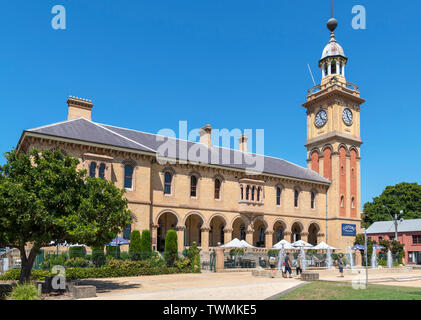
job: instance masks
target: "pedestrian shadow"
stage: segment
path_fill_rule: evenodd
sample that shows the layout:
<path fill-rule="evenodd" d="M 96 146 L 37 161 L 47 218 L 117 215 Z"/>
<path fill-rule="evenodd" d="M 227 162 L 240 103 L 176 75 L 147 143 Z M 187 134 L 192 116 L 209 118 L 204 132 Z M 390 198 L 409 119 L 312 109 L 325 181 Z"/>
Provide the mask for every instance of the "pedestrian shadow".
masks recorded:
<path fill-rule="evenodd" d="M 95 280 L 88 279 L 84 280 L 78 280 L 76 281 L 76 285 L 81 286 L 95 286 L 96 288 L 97 293 L 105 293 L 110 292 L 116 290 L 122 290 L 137 289 L 142 287 L 142 285 L 140 284 L 125 282 L 117 282 L 106 280 Z"/>

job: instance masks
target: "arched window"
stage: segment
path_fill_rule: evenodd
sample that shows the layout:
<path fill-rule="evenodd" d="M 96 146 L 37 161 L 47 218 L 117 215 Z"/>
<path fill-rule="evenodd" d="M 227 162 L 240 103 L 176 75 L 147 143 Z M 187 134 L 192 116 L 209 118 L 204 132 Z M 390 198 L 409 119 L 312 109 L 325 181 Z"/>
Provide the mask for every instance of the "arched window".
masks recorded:
<path fill-rule="evenodd" d="M 164 179 L 164 194 L 168 194 L 169 195 L 171 194 L 172 184 L 172 174 L 169 172 L 165 172 Z"/>
<path fill-rule="evenodd" d="M 246 240 L 246 234 L 245 227 L 243 224 L 240 228 L 240 237 L 241 239 L 239 240 Z"/>
<path fill-rule="evenodd" d="M 355 199 L 356 198 L 352 197 L 351 202 L 351 208 L 354 209 L 355 207 Z"/>
<path fill-rule="evenodd" d="M 277 242 L 281 241 L 283 238 L 283 232 L 281 228 L 278 228 L 276 231 L 277 238 Z"/>
<path fill-rule="evenodd" d="M 244 192 L 243 187 L 241 184 L 240 189 L 240 195 L 242 201 L 244 197 L 243 190 Z"/>
<path fill-rule="evenodd" d="M 96 177 L 96 169 L 97 165 L 96 162 L 91 162 L 90 167 L 90 174 L 89 172 L 90 177 L 94 177 L 92 178 Z"/>
<path fill-rule="evenodd" d="M 276 189 L 276 205 L 280 205 L 281 203 L 281 189 L 282 188 L 278 187 Z"/>
<path fill-rule="evenodd" d="M 106 167 L 104 163 L 101 163 L 99 169 L 99 178 L 104 179 L 105 179 L 105 171 Z"/>
<path fill-rule="evenodd" d="M 215 199 L 220 199 L 221 185 L 221 180 L 219 179 L 215 179 L 215 186 L 214 195 Z"/>
<path fill-rule="evenodd" d="M 344 197 L 342 194 L 340 202 L 341 209 L 342 208 L 344 207 Z"/>
<path fill-rule="evenodd" d="M 255 187 L 254 186 L 252 187 L 251 200 L 254 201 L 255 199 Z"/>
<path fill-rule="evenodd" d="M 259 186 L 257 189 L 257 199 L 256 199 L 259 203 L 260 201 L 261 188 Z"/>
<path fill-rule="evenodd" d="M 197 177 L 194 175 L 192 175 L 191 178 L 191 197 L 196 197 L 197 195 Z"/>
<path fill-rule="evenodd" d="M 246 200 L 249 200 L 250 188 L 250 186 L 247 186 L 246 189 Z"/>
<path fill-rule="evenodd" d="M 124 187 L 127 189 L 132 189 L 133 185 L 132 186 L 133 178 L 133 167 L 130 165 L 125 165 L 124 168 Z"/>
<path fill-rule="evenodd" d="M 224 244 L 224 228 L 223 224 L 220 228 L 220 243 L 223 244 Z"/>
<path fill-rule="evenodd" d="M 300 193 L 298 189 L 294 189 L 294 205 L 297 209 L 299 205 L 299 197 Z"/>
<path fill-rule="evenodd" d="M 265 230 L 262 226 L 259 231 L 259 241 L 262 243 L 266 242 L 265 241 Z"/>
<path fill-rule="evenodd" d="M 131 236 L 131 225 L 128 225 L 123 231 L 123 239 L 128 240 L 130 240 Z"/>
<path fill-rule="evenodd" d="M 311 192 L 311 209 L 315 209 L 315 193 L 313 192 Z"/>

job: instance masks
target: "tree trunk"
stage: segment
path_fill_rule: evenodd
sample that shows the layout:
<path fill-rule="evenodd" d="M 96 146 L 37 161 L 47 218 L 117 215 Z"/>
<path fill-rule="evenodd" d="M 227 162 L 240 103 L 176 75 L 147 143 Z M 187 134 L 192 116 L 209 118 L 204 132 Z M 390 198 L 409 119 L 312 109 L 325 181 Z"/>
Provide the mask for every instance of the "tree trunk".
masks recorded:
<path fill-rule="evenodd" d="M 19 283 L 22 284 L 30 281 L 32 268 L 35 261 L 36 256 L 39 250 L 38 248 L 34 246 L 31 250 L 29 255 L 27 258 L 26 254 L 25 249 L 24 247 L 19 249 L 20 250 L 21 260 L 21 271 L 19 279 Z"/>

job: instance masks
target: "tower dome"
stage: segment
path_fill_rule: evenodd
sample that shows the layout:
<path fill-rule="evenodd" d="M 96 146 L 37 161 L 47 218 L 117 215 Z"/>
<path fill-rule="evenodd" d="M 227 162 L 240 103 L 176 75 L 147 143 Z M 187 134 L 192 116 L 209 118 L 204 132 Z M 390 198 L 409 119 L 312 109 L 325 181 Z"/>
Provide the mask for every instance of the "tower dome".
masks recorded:
<path fill-rule="evenodd" d="M 335 76 L 340 79 L 345 80 L 345 66 L 348 60 L 342 47 L 336 40 L 334 31 L 335 31 L 338 25 L 338 21 L 334 18 L 332 18 L 327 22 L 327 27 L 331 32 L 330 36 L 330 40 L 323 50 L 321 58 L 319 62 L 319 66 L 322 70 L 322 78 L 332 77 Z"/>

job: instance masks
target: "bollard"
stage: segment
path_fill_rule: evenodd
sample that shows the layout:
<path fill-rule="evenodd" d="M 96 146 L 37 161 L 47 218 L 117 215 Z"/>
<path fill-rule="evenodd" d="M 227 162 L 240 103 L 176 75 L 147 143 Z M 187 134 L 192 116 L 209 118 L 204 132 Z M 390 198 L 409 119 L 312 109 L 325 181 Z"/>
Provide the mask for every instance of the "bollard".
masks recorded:
<path fill-rule="evenodd" d="M 223 248 L 219 247 L 218 246 L 215 250 L 216 255 L 215 258 L 215 271 L 218 272 L 224 272 L 224 252 Z"/>

